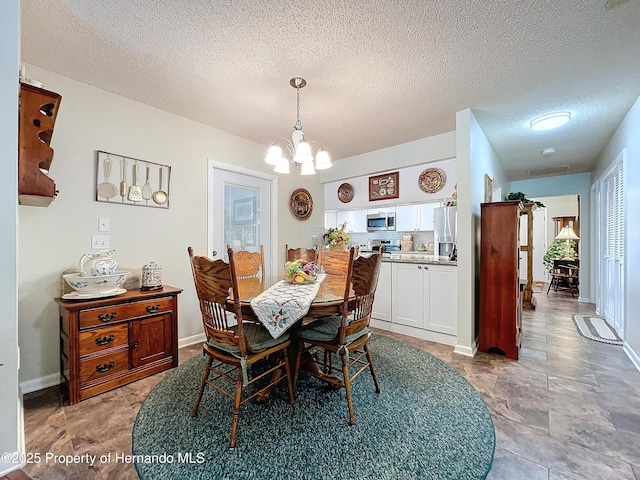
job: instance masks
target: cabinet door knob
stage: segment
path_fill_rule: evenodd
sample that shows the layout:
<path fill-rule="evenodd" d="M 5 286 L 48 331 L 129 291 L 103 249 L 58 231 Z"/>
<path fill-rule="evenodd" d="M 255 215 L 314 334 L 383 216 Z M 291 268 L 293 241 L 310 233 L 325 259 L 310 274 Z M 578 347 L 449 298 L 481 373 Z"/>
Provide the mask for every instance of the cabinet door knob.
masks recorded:
<path fill-rule="evenodd" d="M 133 348 L 137 348 L 138 346 L 138 341 L 134 341 L 136 342 L 133 342 L 132 347 Z"/>
<path fill-rule="evenodd" d="M 422 269 L 422 266 L 418 265 L 417 269 L 418 267 L 418 269 Z"/>
<path fill-rule="evenodd" d="M 149 313 L 154 313 L 160 310 L 161 306 L 159 305 L 156 305 L 152 306 L 147 306 L 146 309 Z"/>

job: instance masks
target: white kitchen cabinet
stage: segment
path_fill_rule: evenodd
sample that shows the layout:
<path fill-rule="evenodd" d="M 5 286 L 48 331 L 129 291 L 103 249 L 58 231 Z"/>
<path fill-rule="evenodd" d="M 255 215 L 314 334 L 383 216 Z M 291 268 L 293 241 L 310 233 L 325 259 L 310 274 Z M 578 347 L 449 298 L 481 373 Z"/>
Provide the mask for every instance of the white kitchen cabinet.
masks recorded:
<path fill-rule="evenodd" d="M 358 210 L 336 211 L 336 225 L 333 227 L 340 227 L 346 220 L 346 231 L 349 233 L 361 233 L 367 231 L 366 216 L 368 211 L 363 209 L 364 210 Z"/>
<path fill-rule="evenodd" d="M 396 207 L 396 231 L 405 232 L 410 232 L 418 230 L 418 204 L 413 204 L 411 205 L 400 205 Z"/>
<path fill-rule="evenodd" d="M 429 265 L 429 295 L 428 299 L 429 311 L 429 316 L 426 328 L 442 333 L 453 335 L 457 335 L 457 267 L 453 266 L 435 265 Z"/>
<path fill-rule="evenodd" d="M 324 225 L 325 229 L 332 228 L 336 228 L 337 226 L 337 212 L 335 211 L 325 211 L 324 216 Z"/>
<path fill-rule="evenodd" d="M 392 320 L 392 277 L 391 279 L 392 264 L 388 262 L 382 262 L 373 305 L 372 317 L 376 319 L 391 322 Z"/>
<path fill-rule="evenodd" d="M 406 263 L 392 263 L 392 291 L 394 292 L 393 301 L 393 322 L 398 324 L 421 328 L 425 328 L 425 321 L 426 303 L 428 299 L 429 283 L 429 275 L 425 275 L 425 271 L 422 265 Z"/>
<path fill-rule="evenodd" d="M 453 266 L 417 264 L 409 263 L 392 263 L 393 321 L 395 323 L 451 335 L 457 335 L 457 267 Z"/>
<path fill-rule="evenodd" d="M 371 208 L 367 209 L 367 214 L 386 213 L 392 213 L 396 212 L 396 206 L 392 206 L 390 207 Z"/>
<path fill-rule="evenodd" d="M 421 204 L 400 205 L 396 207 L 396 231 L 406 232 L 419 231 L 433 231 L 434 227 L 434 211 L 439 205 L 439 203 L 425 203 Z"/>

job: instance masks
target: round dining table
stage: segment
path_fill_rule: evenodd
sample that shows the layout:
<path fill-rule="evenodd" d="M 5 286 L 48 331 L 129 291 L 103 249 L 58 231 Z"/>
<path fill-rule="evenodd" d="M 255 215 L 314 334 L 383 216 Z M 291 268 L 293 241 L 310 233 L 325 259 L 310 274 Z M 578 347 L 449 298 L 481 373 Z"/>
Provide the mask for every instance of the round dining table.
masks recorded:
<path fill-rule="evenodd" d="M 326 275 L 320 286 L 318 293 L 311 303 L 308 313 L 297 323 L 300 325 L 309 323 L 320 317 L 341 314 L 345 291 L 346 277 L 331 275 Z M 239 296 L 243 319 L 247 320 L 258 321 L 251 305 L 251 300 L 282 279 L 281 275 L 263 278 L 254 277 L 237 279 Z M 344 386 L 342 379 L 338 377 L 326 374 L 320 371 L 316 362 L 309 356 L 301 358 L 300 370 L 328 383 L 331 389 L 338 389 Z M 294 362 L 297 357 L 297 342 L 293 341 L 288 357 Z M 233 312 L 234 299 L 231 295 L 227 302 L 227 308 Z M 268 400 L 269 392 L 256 398 L 258 402 L 264 402 Z M 350 297 L 355 295 L 350 291 Z M 295 326 L 291 329 L 295 331 Z M 292 364 L 292 369 L 296 367 Z"/>

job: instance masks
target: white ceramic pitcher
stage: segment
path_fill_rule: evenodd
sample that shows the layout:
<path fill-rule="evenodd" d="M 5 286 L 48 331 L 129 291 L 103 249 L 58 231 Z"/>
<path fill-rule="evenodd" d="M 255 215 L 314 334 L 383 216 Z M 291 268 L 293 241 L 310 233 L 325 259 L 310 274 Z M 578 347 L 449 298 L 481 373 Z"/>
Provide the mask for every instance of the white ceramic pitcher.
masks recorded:
<path fill-rule="evenodd" d="M 117 262 L 111 257 L 115 250 L 104 250 L 99 252 L 84 254 L 79 261 L 79 266 L 82 276 L 92 276 L 115 275 L 117 272 Z"/>

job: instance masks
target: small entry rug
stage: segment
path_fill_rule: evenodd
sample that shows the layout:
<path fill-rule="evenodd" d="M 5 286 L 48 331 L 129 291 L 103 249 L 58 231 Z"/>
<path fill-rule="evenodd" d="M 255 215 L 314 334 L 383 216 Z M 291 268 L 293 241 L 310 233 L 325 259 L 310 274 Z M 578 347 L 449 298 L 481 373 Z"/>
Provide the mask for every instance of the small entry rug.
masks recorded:
<path fill-rule="evenodd" d="M 607 322 L 603 317 L 591 315 L 573 314 L 573 320 L 579 333 L 584 337 L 594 341 L 615 345 L 622 346 L 623 342 L 612 327 Z"/>
<path fill-rule="evenodd" d="M 485 479 L 491 467 L 495 448 L 495 430 L 489 410 L 477 391 L 455 370 L 425 351 L 382 335 L 375 335 L 371 341 L 372 355 L 382 392 L 377 395 L 369 372 L 363 372 L 351 385 L 357 424 L 349 426 L 344 389 L 330 391 L 323 382 L 304 374 L 299 376 L 295 405 L 289 405 L 286 385 L 281 382 L 265 405 L 248 402 L 241 407 L 236 449 L 228 447 L 233 408 L 232 401 L 209 386 L 205 391 L 197 418 L 190 417 L 206 360 L 202 355 L 197 355 L 172 371 L 152 390 L 139 411 L 133 429 L 133 451 L 136 470 L 142 480 L 163 479 L 294 480 L 347 479 L 406 480 L 443 479 L 460 480 Z"/>

